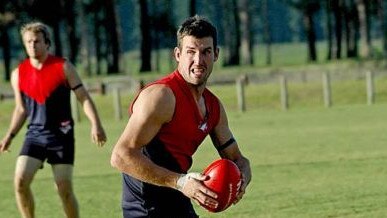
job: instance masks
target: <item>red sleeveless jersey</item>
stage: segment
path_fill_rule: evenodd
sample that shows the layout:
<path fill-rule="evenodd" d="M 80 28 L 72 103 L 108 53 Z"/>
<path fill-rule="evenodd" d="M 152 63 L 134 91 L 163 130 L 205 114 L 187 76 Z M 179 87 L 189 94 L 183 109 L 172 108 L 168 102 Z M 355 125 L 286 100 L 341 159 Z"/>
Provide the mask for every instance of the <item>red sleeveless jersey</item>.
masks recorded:
<path fill-rule="evenodd" d="M 28 113 L 29 121 L 27 137 L 34 138 L 41 140 L 52 137 L 57 131 L 67 132 L 73 124 L 73 120 L 71 115 L 70 96 L 70 90 L 63 68 L 65 59 L 49 55 L 43 64 L 41 69 L 37 69 L 32 66 L 29 59 L 24 60 L 18 67 L 19 75 L 19 88 Z"/>
<path fill-rule="evenodd" d="M 169 87 L 174 93 L 176 100 L 175 110 L 172 120 L 162 126 L 159 132 L 149 145 L 145 146 L 147 150 L 156 150 L 159 152 L 146 152 L 154 162 L 158 162 L 165 167 L 176 171 L 187 172 L 192 164 L 192 156 L 208 134 L 212 131 L 219 121 L 220 113 L 220 109 L 219 102 L 216 96 L 207 89 L 204 90 L 203 95 L 206 107 L 206 113 L 205 117 L 202 116 L 193 96 L 190 91 L 185 81 L 177 70 L 169 75 L 155 82 L 148 85 L 149 86 L 155 84 L 163 84 Z M 152 146 L 164 146 L 164 148 L 152 148 Z M 130 111 L 132 111 L 135 99 L 132 104 Z M 164 151 L 169 153 L 168 155 L 159 153 L 164 152 Z M 163 158 L 167 160 L 160 161 L 159 158 Z M 165 157 L 171 154 L 171 157 Z M 152 143 L 156 141 L 158 143 Z M 179 166 L 173 166 L 177 164 Z"/>
<path fill-rule="evenodd" d="M 33 99 L 39 104 L 43 104 L 46 100 L 57 87 L 64 84 L 66 82 L 66 78 L 63 69 L 63 64 L 65 60 L 62 58 L 51 56 L 49 55 L 43 65 L 41 69 L 37 69 L 32 66 L 29 59 L 24 60 L 19 66 L 19 87 L 22 92 Z"/>

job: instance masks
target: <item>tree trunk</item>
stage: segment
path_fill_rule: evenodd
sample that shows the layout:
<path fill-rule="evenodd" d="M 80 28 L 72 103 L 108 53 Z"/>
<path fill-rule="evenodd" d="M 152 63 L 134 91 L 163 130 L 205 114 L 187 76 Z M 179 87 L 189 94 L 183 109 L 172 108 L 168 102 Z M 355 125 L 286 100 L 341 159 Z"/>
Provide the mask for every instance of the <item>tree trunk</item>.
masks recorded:
<path fill-rule="evenodd" d="M 100 24 L 101 22 L 99 16 L 99 10 L 95 10 L 94 13 L 94 20 L 93 18 L 94 24 L 94 30 L 95 48 L 95 52 L 96 62 L 95 64 L 96 68 L 95 70 L 97 75 L 100 75 L 101 73 L 101 61 L 102 57 L 101 44 L 101 39 L 100 28 L 101 30 Z"/>
<path fill-rule="evenodd" d="M 304 12 L 303 19 L 307 37 L 308 49 L 308 61 L 316 61 L 317 59 L 316 48 L 315 44 L 316 40 L 316 34 L 315 36 L 313 17 L 313 12 L 307 8 L 306 8 Z"/>
<path fill-rule="evenodd" d="M 65 9 L 66 25 L 66 30 L 69 40 L 70 49 L 69 50 L 69 60 L 73 63 L 75 63 L 78 51 L 77 46 L 79 41 L 77 37 L 76 38 L 75 20 L 76 16 L 74 12 L 74 7 L 75 1 L 73 0 L 66 0 L 64 5 Z"/>
<path fill-rule="evenodd" d="M 117 20 L 117 14 L 115 8 L 115 1 L 113 0 L 104 1 L 105 3 L 106 20 L 105 25 L 106 32 L 108 40 L 107 45 L 110 49 L 109 50 L 110 57 L 107 57 L 108 69 L 107 73 L 110 74 L 115 74 L 119 73 L 119 57 L 120 51 L 119 26 Z"/>
<path fill-rule="evenodd" d="M 342 17 L 341 8 L 342 10 L 341 4 L 341 0 L 334 0 L 333 2 L 332 0 L 333 6 L 333 11 L 335 22 L 335 45 L 336 50 L 334 52 L 334 58 L 336 59 L 340 59 L 341 57 L 342 31 Z"/>
<path fill-rule="evenodd" d="M 357 13 L 356 8 L 353 2 L 353 0 L 350 0 L 346 2 L 344 13 L 345 21 L 346 42 L 347 52 L 347 57 L 350 58 L 356 57 L 358 56 L 357 43 L 357 36 L 358 28 Z"/>
<path fill-rule="evenodd" d="M 196 0 L 190 0 L 189 3 L 189 15 L 192 16 L 196 15 L 197 11 L 196 13 Z"/>
<path fill-rule="evenodd" d="M 368 58 L 371 56 L 371 52 L 370 47 L 371 49 L 371 44 L 369 30 L 369 20 L 368 5 L 367 7 L 368 1 L 360 0 L 356 0 L 359 21 L 360 39 L 360 56 L 364 58 Z"/>
<path fill-rule="evenodd" d="M 326 26 L 327 30 L 327 39 L 328 49 L 327 56 L 327 60 L 331 60 L 333 56 L 332 54 L 334 49 L 333 48 L 333 41 L 332 20 L 331 16 L 332 6 L 332 1 L 335 1 L 333 0 L 327 0 L 326 3 L 326 10 L 327 22 Z"/>
<path fill-rule="evenodd" d="M 4 27 L 1 27 L 0 42 L 2 48 L 3 54 L 4 69 L 5 71 L 4 77 L 5 81 L 9 81 L 10 79 L 11 70 L 10 66 L 11 60 L 11 54 L 10 39 L 8 33 L 8 29 L 6 26 L 2 26 Z"/>
<path fill-rule="evenodd" d="M 17 19 L 19 19 L 20 15 L 20 11 L 18 3 L 21 2 L 9 1 L 1 1 L 0 8 L 0 47 L 2 51 L 2 57 L 4 73 L 4 80 L 9 81 L 11 77 L 11 59 L 12 45 L 10 37 L 11 29 L 16 23 Z"/>
<path fill-rule="evenodd" d="M 222 0 L 221 2 L 223 9 L 223 16 L 222 23 L 223 29 L 227 32 L 224 36 L 224 65 L 227 66 L 232 66 L 239 65 L 239 61 L 240 57 L 239 52 L 239 45 L 240 35 L 238 26 L 239 26 L 238 12 L 236 2 L 235 0 Z"/>
<path fill-rule="evenodd" d="M 82 66 L 84 72 L 90 77 L 92 73 L 91 72 L 90 50 L 89 39 L 88 21 L 88 17 L 86 16 L 85 15 L 85 10 L 83 2 L 83 0 L 77 0 L 78 5 L 80 9 L 79 11 L 80 31 L 81 36 L 80 39 L 80 59 Z"/>
<path fill-rule="evenodd" d="M 234 39 L 232 39 L 232 44 L 230 56 L 231 60 L 231 63 L 234 65 L 239 65 L 240 63 L 240 53 L 239 49 L 241 45 L 241 33 L 239 28 L 237 27 L 240 26 L 240 19 L 238 13 L 238 5 L 237 0 L 232 0 L 231 3 L 232 8 L 231 12 L 232 16 L 229 18 L 232 20 L 230 20 L 234 25 L 235 27 L 233 33 Z"/>
<path fill-rule="evenodd" d="M 141 63 L 140 72 L 152 71 L 151 70 L 151 55 L 152 47 L 151 42 L 152 44 L 150 29 L 150 25 L 148 11 L 148 7 L 147 0 L 139 0 L 140 8 L 140 26 L 142 39 L 141 42 Z"/>
<path fill-rule="evenodd" d="M 387 1 L 385 0 L 379 0 L 379 8 L 380 18 L 382 29 L 383 50 L 383 55 L 386 59 L 387 57 L 387 16 L 386 12 L 387 8 Z"/>
<path fill-rule="evenodd" d="M 242 0 L 238 1 L 239 5 L 238 4 L 239 16 L 240 25 L 241 41 L 240 45 L 242 61 L 240 62 L 244 65 L 253 65 L 253 55 L 252 53 L 253 47 L 250 24 L 251 23 L 251 19 L 249 11 L 249 0 Z"/>
<path fill-rule="evenodd" d="M 52 24 L 54 39 L 55 49 L 55 53 L 57 56 L 61 56 L 63 55 L 62 48 L 62 44 L 60 34 L 60 28 L 59 21 L 57 22 L 53 22 Z"/>
<path fill-rule="evenodd" d="M 151 33 L 150 31 L 152 43 L 152 48 L 151 69 L 156 72 L 160 73 L 161 46 L 161 42 L 163 39 L 163 33 L 161 32 L 165 32 L 164 28 L 162 27 L 166 27 L 166 23 L 162 22 L 167 20 L 167 17 L 165 17 L 166 13 L 164 15 L 164 11 L 160 11 L 162 10 L 160 5 L 158 4 L 165 4 L 165 1 L 155 0 L 151 0 L 148 9 L 148 13 L 150 14 L 151 20 L 150 25 Z"/>
<path fill-rule="evenodd" d="M 268 4 L 269 4 L 268 0 L 263 0 L 262 3 L 262 14 L 264 25 L 264 40 L 266 44 L 266 65 L 271 65 L 272 61 L 271 54 L 271 33 L 270 29 L 269 16 L 268 12 L 269 12 L 268 8 Z"/>

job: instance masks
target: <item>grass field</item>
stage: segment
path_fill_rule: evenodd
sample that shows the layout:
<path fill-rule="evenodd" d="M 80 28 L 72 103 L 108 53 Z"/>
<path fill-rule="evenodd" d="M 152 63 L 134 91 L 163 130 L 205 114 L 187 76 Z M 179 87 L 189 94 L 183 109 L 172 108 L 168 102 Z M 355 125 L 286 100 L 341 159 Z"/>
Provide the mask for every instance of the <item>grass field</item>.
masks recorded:
<path fill-rule="evenodd" d="M 229 122 L 244 154 L 250 159 L 253 172 L 253 179 L 243 200 L 238 204 L 219 214 L 212 214 L 197 206 L 197 212 L 202 217 L 351 217 L 385 217 L 387 213 L 387 182 L 387 148 L 386 144 L 387 138 L 386 129 L 387 105 L 379 101 L 376 105 L 366 106 L 364 97 L 347 97 L 340 95 L 332 108 L 324 109 L 317 99 L 310 103 L 301 103 L 310 101 L 293 100 L 297 105 L 286 112 L 273 107 L 259 107 L 271 101 L 262 97 L 255 103 L 249 99 L 251 109 L 243 114 L 236 112 L 234 100 L 230 97 L 235 89 L 231 87 L 214 87 L 214 91 L 223 97 L 229 114 Z M 113 120 L 110 97 L 95 96 L 96 104 L 100 111 L 109 139 L 105 148 L 98 148 L 91 143 L 89 137 L 89 123 L 84 119 L 76 125 L 76 165 L 74 175 L 74 184 L 80 207 L 82 217 L 110 218 L 121 217 L 120 201 L 121 191 L 121 178 L 119 173 L 110 167 L 109 160 L 112 147 L 126 124 L 126 120 L 118 121 Z M 14 141 L 11 152 L 0 156 L 0 217 L 19 218 L 13 193 L 12 178 L 15 160 L 23 138 L 24 128 Z M 51 218 L 64 217 L 59 198 L 55 192 L 50 168 L 48 164 L 38 173 L 32 187 L 35 194 L 36 208 L 36 216 L 40 218 Z M 193 171 L 200 171 L 218 156 L 207 139 L 194 157 Z M 7 129 L 13 104 L 12 100 L 0 102 L 0 135 L 2 136 Z M 259 97 L 262 93 L 277 98 L 274 90 L 264 86 L 260 88 L 252 87 L 248 89 L 259 89 L 255 92 Z M 126 109 L 130 97 L 126 97 L 122 104 Z M 295 85 L 296 94 L 299 88 Z M 353 99 L 348 103 L 345 99 Z"/>

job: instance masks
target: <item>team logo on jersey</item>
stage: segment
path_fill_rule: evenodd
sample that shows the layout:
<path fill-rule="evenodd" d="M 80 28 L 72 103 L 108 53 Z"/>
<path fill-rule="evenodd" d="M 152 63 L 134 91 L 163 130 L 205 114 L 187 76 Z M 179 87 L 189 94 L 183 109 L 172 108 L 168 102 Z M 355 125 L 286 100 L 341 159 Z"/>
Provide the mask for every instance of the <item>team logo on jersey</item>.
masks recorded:
<path fill-rule="evenodd" d="M 205 132 L 206 132 L 208 127 L 207 122 L 203 122 L 205 123 L 200 124 L 198 128 L 202 131 Z"/>

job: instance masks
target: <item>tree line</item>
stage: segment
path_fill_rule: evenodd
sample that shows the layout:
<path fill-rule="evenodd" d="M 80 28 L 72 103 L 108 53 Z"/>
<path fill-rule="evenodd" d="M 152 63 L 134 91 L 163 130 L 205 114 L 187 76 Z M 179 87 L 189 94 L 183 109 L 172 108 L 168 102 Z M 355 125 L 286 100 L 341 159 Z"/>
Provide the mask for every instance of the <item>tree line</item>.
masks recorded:
<path fill-rule="evenodd" d="M 271 46 L 279 32 L 274 32 L 275 22 L 273 16 L 281 16 L 278 5 L 285 9 L 294 11 L 300 17 L 300 22 L 296 23 L 303 31 L 308 49 L 308 61 L 312 62 L 317 60 L 317 54 L 316 43 L 318 39 L 316 33 L 317 25 L 323 25 L 325 30 L 324 38 L 327 43 L 327 60 L 346 58 L 372 58 L 378 56 L 387 57 L 387 20 L 386 16 L 387 0 L 381 0 L 264 0 L 216 0 L 212 1 L 198 0 L 181 1 L 177 0 L 20 0 L 0 0 L 0 44 L 4 73 L 4 80 L 9 80 L 10 76 L 12 58 L 23 51 L 22 46 L 15 39 L 19 39 L 18 30 L 23 23 L 30 20 L 40 20 L 52 27 L 54 54 L 65 56 L 72 62 L 81 64 L 82 68 L 89 75 L 106 73 L 111 74 L 121 73 L 120 59 L 125 50 L 122 43 L 128 32 L 133 32 L 135 48 L 140 51 L 140 72 L 149 72 L 158 66 L 152 66 L 152 55 L 158 56 L 158 51 L 164 48 L 172 48 L 175 44 L 176 25 L 185 17 L 199 14 L 208 17 L 218 26 L 224 66 L 247 65 L 254 65 L 253 47 L 259 43 L 261 49 L 265 49 L 267 66 L 272 63 Z M 375 32 L 376 37 L 382 39 L 383 48 L 380 55 L 373 53 L 371 29 Z M 130 19 L 133 25 L 130 29 L 123 27 L 122 23 Z M 123 7 L 126 3 L 130 7 Z"/>

